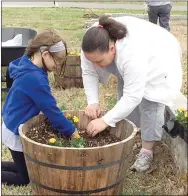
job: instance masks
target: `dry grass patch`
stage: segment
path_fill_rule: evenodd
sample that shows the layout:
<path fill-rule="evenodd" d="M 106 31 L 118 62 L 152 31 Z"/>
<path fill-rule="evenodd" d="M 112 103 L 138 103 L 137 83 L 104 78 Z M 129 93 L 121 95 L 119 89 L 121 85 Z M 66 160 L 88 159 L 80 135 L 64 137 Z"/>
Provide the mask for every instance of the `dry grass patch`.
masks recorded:
<path fill-rule="evenodd" d="M 187 64 L 187 21 L 172 21 L 171 24 L 171 31 L 173 35 L 177 38 L 180 43 L 182 50 L 182 61 L 183 77 L 183 81 L 182 88 L 181 90 L 184 95 L 187 95 Z"/>
<path fill-rule="evenodd" d="M 154 158 L 152 166 L 146 173 L 135 173 L 129 170 L 128 171 L 125 179 L 124 186 L 124 193 L 127 195 L 186 195 L 187 191 L 187 182 L 186 175 L 179 172 L 177 167 L 174 162 L 170 152 L 168 148 L 164 143 L 160 142 L 158 142 L 155 147 L 154 152 Z M 139 153 L 141 144 L 140 143 L 140 134 L 138 134 L 137 137 L 136 141 L 138 147 L 135 148 L 133 152 L 133 158 L 130 163 L 131 166 L 134 162 L 136 158 L 136 154 L 138 154 Z"/>

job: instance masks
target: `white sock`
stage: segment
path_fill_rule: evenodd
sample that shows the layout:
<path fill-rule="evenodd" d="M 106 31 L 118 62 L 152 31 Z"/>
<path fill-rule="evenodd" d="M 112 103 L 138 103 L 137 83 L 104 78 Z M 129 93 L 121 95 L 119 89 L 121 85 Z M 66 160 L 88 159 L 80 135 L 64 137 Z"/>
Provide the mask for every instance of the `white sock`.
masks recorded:
<path fill-rule="evenodd" d="M 142 147 L 140 151 L 141 153 L 144 152 L 148 154 L 153 156 L 153 151 L 151 150 L 146 149 Z"/>

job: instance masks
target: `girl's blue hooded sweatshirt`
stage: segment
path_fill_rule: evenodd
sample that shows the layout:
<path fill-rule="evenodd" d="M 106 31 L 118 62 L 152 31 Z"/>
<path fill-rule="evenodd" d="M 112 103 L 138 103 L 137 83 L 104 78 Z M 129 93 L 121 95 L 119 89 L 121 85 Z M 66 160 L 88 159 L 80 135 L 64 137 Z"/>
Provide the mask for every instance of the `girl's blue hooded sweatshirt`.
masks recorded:
<path fill-rule="evenodd" d="M 16 135 L 19 135 L 18 131 L 18 127 L 25 122 L 31 118 L 37 115 L 42 111 L 46 117 L 50 120 L 54 128 L 65 135 L 69 137 L 75 130 L 74 125 L 68 120 L 66 118 L 57 106 L 56 101 L 52 95 L 49 84 L 47 72 L 43 69 L 38 67 L 31 62 L 27 55 L 25 55 L 20 58 L 14 61 L 9 64 L 9 73 L 10 77 L 14 80 L 13 84 L 7 96 L 3 109 L 2 113 L 4 122 L 6 127 L 10 130 Z"/>

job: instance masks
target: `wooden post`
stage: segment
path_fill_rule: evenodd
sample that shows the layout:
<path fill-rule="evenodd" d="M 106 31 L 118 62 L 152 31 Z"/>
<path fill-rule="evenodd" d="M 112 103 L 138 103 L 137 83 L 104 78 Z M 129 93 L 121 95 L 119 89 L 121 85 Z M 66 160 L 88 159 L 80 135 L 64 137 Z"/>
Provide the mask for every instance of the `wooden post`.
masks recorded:
<path fill-rule="evenodd" d="M 55 87 L 60 87 L 64 89 L 68 89 L 74 87 L 79 88 L 83 88 L 83 82 L 82 77 L 81 64 L 80 57 L 75 55 L 71 55 L 69 56 L 68 56 L 66 64 L 65 71 L 64 75 L 62 76 L 59 75 L 59 70 L 55 71 L 54 73 L 55 83 Z"/>

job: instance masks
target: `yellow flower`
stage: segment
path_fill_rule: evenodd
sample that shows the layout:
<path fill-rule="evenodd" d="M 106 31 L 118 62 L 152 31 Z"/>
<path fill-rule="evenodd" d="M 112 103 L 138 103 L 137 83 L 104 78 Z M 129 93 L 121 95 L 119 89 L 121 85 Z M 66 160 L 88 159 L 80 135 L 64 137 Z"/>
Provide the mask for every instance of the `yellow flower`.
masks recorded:
<path fill-rule="evenodd" d="M 66 114 L 66 118 L 70 118 L 72 116 L 69 114 L 70 113 Z"/>
<path fill-rule="evenodd" d="M 53 144 L 57 141 L 56 140 L 55 138 L 51 138 L 50 140 L 49 138 L 49 142 Z"/>
<path fill-rule="evenodd" d="M 79 121 L 78 117 L 76 116 L 73 117 L 73 122 L 76 123 L 80 122 Z"/>
<path fill-rule="evenodd" d="M 75 139 L 79 139 L 80 137 L 80 136 L 77 130 L 72 134 L 72 138 Z"/>
<path fill-rule="evenodd" d="M 187 110 L 184 114 L 184 117 L 187 118 L 188 118 L 188 112 Z"/>
<path fill-rule="evenodd" d="M 184 112 L 186 110 L 183 108 L 179 108 L 178 111 L 180 112 Z"/>
<path fill-rule="evenodd" d="M 72 51 L 69 52 L 70 55 L 74 55 L 74 52 Z"/>
<path fill-rule="evenodd" d="M 78 51 L 77 56 L 81 56 L 81 53 L 79 52 Z"/>

